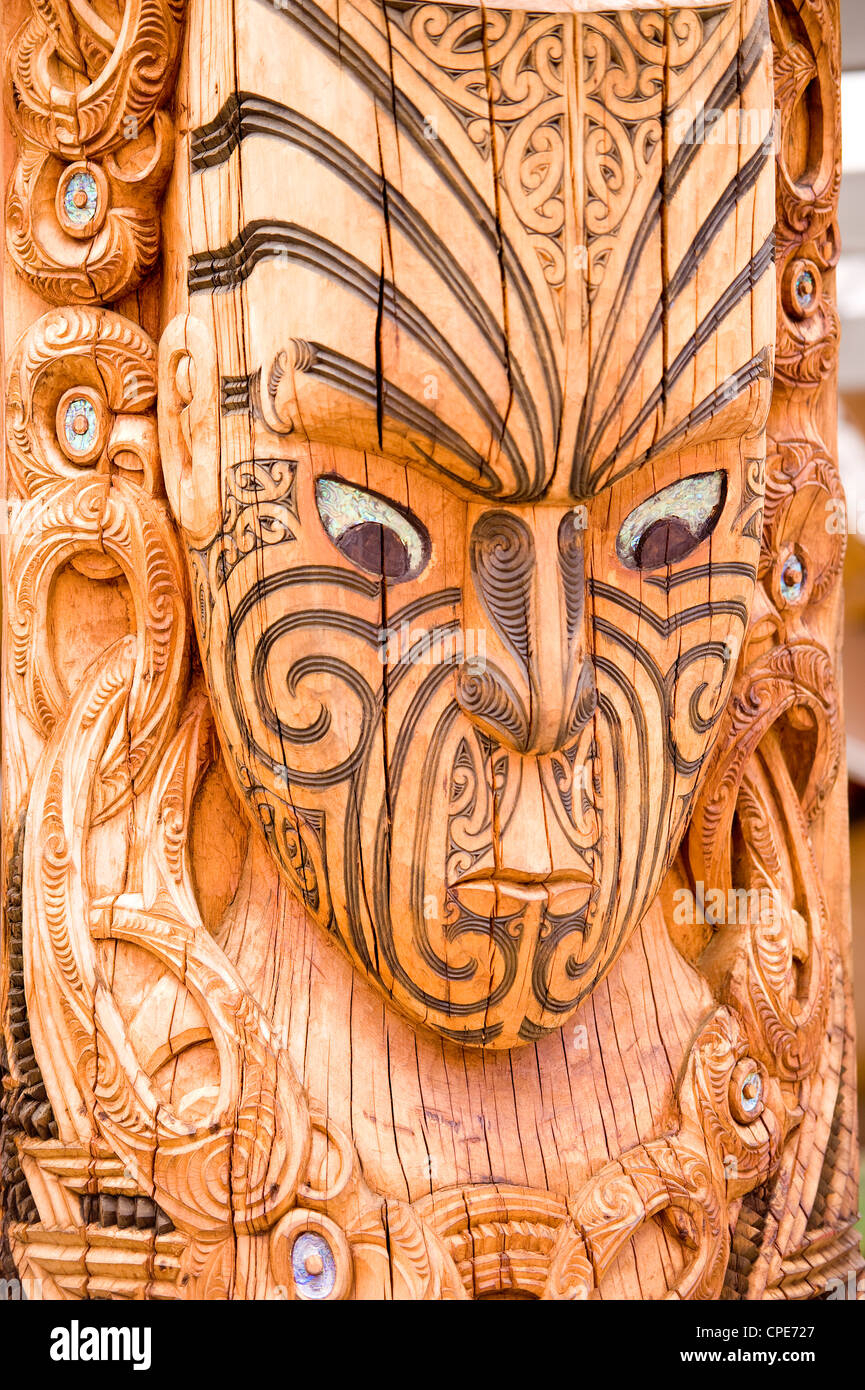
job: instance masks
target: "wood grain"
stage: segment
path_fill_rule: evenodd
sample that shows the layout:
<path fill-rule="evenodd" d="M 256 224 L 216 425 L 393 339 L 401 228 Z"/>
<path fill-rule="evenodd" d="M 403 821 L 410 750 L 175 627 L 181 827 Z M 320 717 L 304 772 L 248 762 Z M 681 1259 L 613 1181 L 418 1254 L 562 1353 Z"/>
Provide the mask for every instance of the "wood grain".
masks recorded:
<path fill-rule="evenodd" d="M 102 9 L 17 2 L 4 17 L 9 167 L 4 320 L 8 533 L 4 538 L 3 1258 L 37 1298 L 810 1298 L 857 1274 L 855 1142 L 842 730 L 837 682 L 843 511 L 833 440 L 839 100 L 836 6 L 814 0 L 738 0 L 679 8 L 460 6 L 373 0 L 120 0 Z"/>

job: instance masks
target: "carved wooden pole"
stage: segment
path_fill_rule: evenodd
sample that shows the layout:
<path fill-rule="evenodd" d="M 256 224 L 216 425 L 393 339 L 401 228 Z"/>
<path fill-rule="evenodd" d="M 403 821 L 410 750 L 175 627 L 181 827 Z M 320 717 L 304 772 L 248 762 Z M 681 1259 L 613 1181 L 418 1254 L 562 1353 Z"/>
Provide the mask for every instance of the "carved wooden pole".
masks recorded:
<path fill-rule="evenodd" d="M 120 0 L 111 6 L 18 0 L 4 17 L 8 170 L 4 319 L 8 528 L 4 546 L 2 1259 L 39 1298 L 812 1298 L 859 1271 L 842 721 L 837 678 L 844 512 L 834 455 L 839 74 L 837 6 L 830 0 L 741 0 L 611 11 L 593 0 L 553 10 L 359 0 Z"/>

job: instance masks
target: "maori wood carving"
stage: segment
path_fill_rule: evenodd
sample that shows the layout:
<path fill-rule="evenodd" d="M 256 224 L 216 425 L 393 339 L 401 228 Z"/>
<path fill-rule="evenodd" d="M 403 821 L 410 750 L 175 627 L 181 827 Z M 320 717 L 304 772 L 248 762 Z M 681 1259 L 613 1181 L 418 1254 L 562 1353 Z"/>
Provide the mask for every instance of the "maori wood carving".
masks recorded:
<path fill-rule="evenodd" d="M 37 1297 L 71 1299 L 812 1298 L 859 1269 L 846 890 L 842 720 L 836 678 L 844 519 L 833 442 L 839 25 L 832 0 L 735 0 L 627 10 L 473 7 L 400 0 L 19 0 L 6 35 L 5 109 L 15 151 L 6 195 L 5 460 L 9 523 L 4 549 L 2 1258 Z"/>

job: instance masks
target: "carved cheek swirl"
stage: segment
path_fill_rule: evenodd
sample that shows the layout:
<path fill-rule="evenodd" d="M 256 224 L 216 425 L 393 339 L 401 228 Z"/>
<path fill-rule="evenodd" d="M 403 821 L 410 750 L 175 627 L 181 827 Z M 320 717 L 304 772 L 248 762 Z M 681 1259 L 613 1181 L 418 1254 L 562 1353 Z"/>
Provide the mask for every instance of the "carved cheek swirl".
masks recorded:
<path fill-rule="evenodd" d="M 382 792 L 379 771 L 386 737 L 389 784 L 396 799 L 403 757 L 423 744 L 417 728 L 445 703 L 456 713 L 449 684 L 458 655 L 453 640 L 439 651 L 437 643 L 453 637 L 454 618 L 416 630 L 411 625 L 437 608 L 452 610 L 460 591 L 451 589 L 428 594 L 390 615 L 387 630 L 371 620 L 381 603 L 378 583 L 343 567 L 298 564 L 298 541 L 270 540 L 258 535 L 248 555 L 235 549 L 230 569 L 201 557 L 218 584 L 207 649 L 210 674 L 240 783 L 285 876 L 317 917 L 335 924 L 352 954 L 387 986 L 395 979 L 404 994 L 446 1009 L 447 1000 L 423 989 L 403 955 L 404 926 L 395 934 L 390 922 L 391 805 Z M 414 829 L 419 784 L 413 780 L 394 814 L 393 838 L 403 844 Z M 404 627 L 413 634 L 410 646 L 396 658 L 388 634 L 399 635 Z M 361 833 L 361 824 L 379 827 L 374 838 Z M 263 548 L 270 573 L 259 577 Z M 327 859 L 341 869 L 330 876 Z M 387 725 L 384 720 L 384 698 L 389 700 Z M 224 555 L 224 537 L 214 545 Z M 331 596 L 323 609 L 322 592 Z"/>
<path fill-rule="evenodd" d="M 355 773 L 380 723 L 381 695 L 380 626 L 355 614 L 303 607 L 302 589 L 310 583 L 333 585 L 336 604 L 340 589 L 345 604 L 356 603 L 358 591 L 369 599 L 377 592 L 374 584 L 343 570 L 299 566 L 255 581 L 236 605 L 218 605 L 227 617 L 223 656 L 212 675 L 219 688 L 224 686 L 242 744 L 278 784 L 323 789 L 345 781 Z M 292 590 L 299 592 L 290 612 L 271 618 L 269 614 L 285 604 Z M 252 698 L 240 693 L 251 689 Z"/>
<path fill-rule="evenodd" d="M 677 773 L 682 776 L 691 776 L 699 770 L 705 760 L 707 743 L 725 713 L 727 688 L 735 667 L 736 652 L 732 636 L 727 642 L 704 642 L 686 650 L 671 666 L 664 679 L 669 717 L 668 742 Z M 693 756 L 686 756 L 689 748 Z"/>
<path fill-rule="evenodd" d="M 334 764 L 322 747 L 317 747 L 315 771 L 294 766 L 284 760 L 282 765 L 291 779 L 300 785 L 320 787 L 345 779 L 358 766 L 367 739 L 375 729 L 378 700 L 372 689 L 348 659 L 318 653 L 299 657 L 286 666 L 276 653 L 280 641 L 295 630 L 321 627 L 321 616 L 299 613 L 280 619 L 267 629 L 256 644 L 252 664 L 252 678 L 257 712 L 266 728 L 277 735 L 283 748 L 302 748 L 324 743 L 333 728 L 333 710 L 321 702 L 316 714 L 305 724 L 290 723 L 278 713 L 277 704 L 282 704 L 282 693 L 277 691 L 271 699 L 269 687 L 280 680 L 290 701 L 299 703 L 304 683 L 319 675 L 332 677 L 344 687 L 334 705 L 339 711 L 342 728 L 355 726 L 357 732 L 349 737 L 350 750 Z M 327 622 L 333 629 L 357 637 L 358 622 L 331 621 Z M 360 709 L 355 721 L 347 714 L 346 703 L 352 695 Z"/>

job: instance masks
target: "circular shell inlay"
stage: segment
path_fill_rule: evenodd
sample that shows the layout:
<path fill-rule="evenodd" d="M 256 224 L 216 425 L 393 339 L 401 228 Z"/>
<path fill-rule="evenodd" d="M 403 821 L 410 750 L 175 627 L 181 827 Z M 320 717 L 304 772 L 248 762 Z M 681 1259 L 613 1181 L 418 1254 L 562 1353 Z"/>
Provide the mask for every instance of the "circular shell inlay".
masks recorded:
<path fill-rule="evenodd" d="M 781 569 L 779 582 L 782 596 L 788 603 L 795 603 L 801 596 L 805 583 L 806 574 L 804 563 L 797 553 L 791 552 L 784 561 Z"/>
<path fill-rule="evenodd" d="M 74 387 L 63 395 L 57 407 L 56 418 L 56 432 L 59 445 L 66 457 L 78 466 L 93 462 L 102 452 L 105 442 L 104 408 L 98 396 L 85 387 Z"/>
<path fill-rule="evenodd" d="M 59 178 L 56 191 L 55 204 L 57 216 L 62 228 L 67 234 L 80 239 L 92 238 L 100 229 L 105 219 L 109 200 L 107 180 L 100 167 L 95 164 L 79 162 L 67 167 Z"/>
<path fill-rule="evenodd" d="M 292 1247 L 292 1271 L 298 1296 L 303 1299 L 326 1299 L 333 1291 L 336 1281 L 336 1265 L 330 1246 L 324 1236 L 314 1231 L 305 1231 L 297 1236 Z"/>

